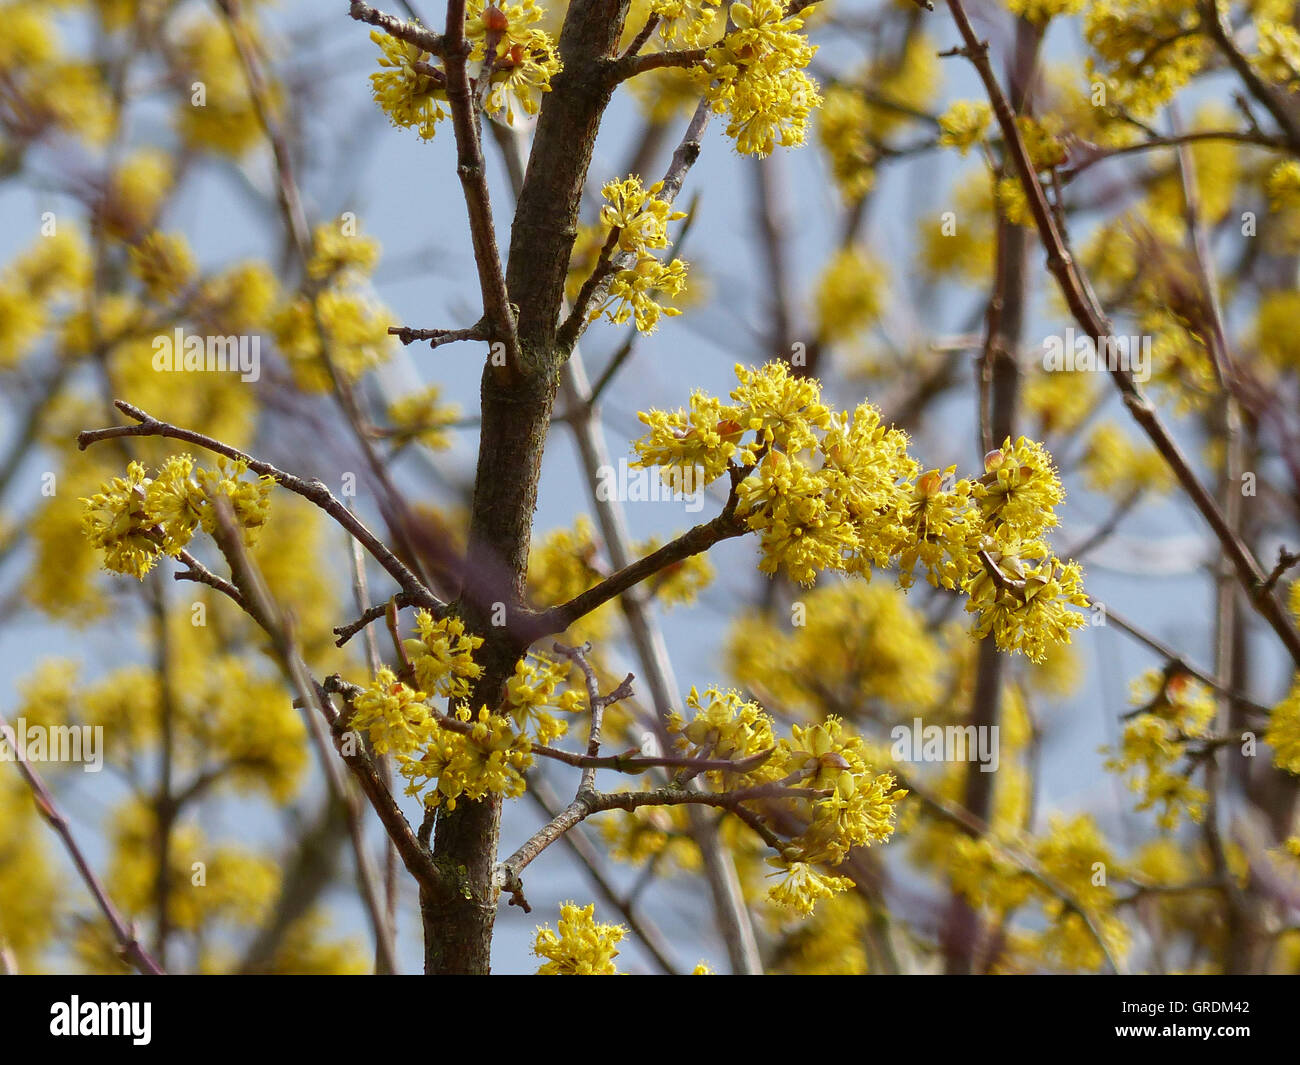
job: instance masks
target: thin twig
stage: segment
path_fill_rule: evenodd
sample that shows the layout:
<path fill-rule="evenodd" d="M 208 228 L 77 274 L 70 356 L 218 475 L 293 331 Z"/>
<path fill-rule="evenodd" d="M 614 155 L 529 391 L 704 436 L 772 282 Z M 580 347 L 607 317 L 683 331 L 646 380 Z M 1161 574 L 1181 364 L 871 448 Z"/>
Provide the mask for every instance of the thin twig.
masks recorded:
<path fill-rule="evenodd" d="M 19 771 L 27 782 L 39 813 L 61 839 L 80 875 L 110 926 L 123 956 L 141 973 L 147 975 L 163 975 L 164 971 L 138 940 L 132 927 L 123 919 L 71 833 L 70 826 L 41 777 L 24 758 L 16 758 Z M 15 732 L 0 715 L 0 732 L 15 750 Z"/>
<path fill-rule="evenodd" d="M 246 550 L 230 502 L 222 498 L 214 502 L 216 517 L 212 534 L 231 567 L 232 581 L 243 595 L 247 611 L 269 635 L 275 658 L 296 694 L 331 794 L 342 804 L 356 863 L 360 892 L 369 917 L 375 939 L 378 971 L 389 975 L 397 970 L 395 941 L 376 874 L 366 846 L 361 811 L 331 751 L 326 728 L 332 729 L 339 717 L 321 687 L 310 677 L 288 618 L 283 615 L 270 594 L 258 568 Z"/>
<path fill-rule="evenodd" d="M 478 114 L 473 108 L 467 66 L 470 45 L 465 37 L 466 0 L 448 0 L 444 40 L 444 63 L 447 76 L 446 92 L 451 111 L 458 156 L 457 170 L 467 207 L 473 248 L 479 277 L 484 319 L 497 342 L 504 344 L 505 366 L 491 363 L 494 374 L 507 379 L 520 377 L 522 372 L 515 312 L 511 305 L 496 240 L 484 158 L 482 152 Z"/>
<path fill-rule="evenodd" d="M 357 0 L 352 0 L 349 13 L 350 17 L 358 21 L 377 27 L 392 36 L 418 47 L 434 56 L 443 55 L 444 41 L 443 37 L 415 23 L 406 21 L 385 13 Z"/>

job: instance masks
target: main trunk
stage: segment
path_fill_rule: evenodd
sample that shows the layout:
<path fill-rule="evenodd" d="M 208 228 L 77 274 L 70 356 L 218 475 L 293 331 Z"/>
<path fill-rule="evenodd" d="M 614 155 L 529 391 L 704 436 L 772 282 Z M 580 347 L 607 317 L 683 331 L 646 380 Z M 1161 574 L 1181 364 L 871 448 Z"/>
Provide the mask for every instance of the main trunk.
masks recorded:
<path fill-rule="evenodd" d="M 603 62 L 615 52 L 628 0 L 573 0 L 558 45 L 563 66 L 544 102 L 514 220 L 507 274 L 509 297 L 517 306 L 522 367 L 514 374 L 489 365 L 483 375 L 481 437 L 470 528 L 466 575 L 459 608 L 467 626 L 486 640 L 476 657 L 486 670 L 471 695 L 471 706 L 496 706 L 506 680 L 524 649 L 508 625 L 513 610 L 522 603 L 538 479 L 564 352 L 556 349 L 555 334 L 582 191 L 602 113 L 611 95 Z M 501 804 L 495 800 L 462 804 L 438 817 L 434 838 L 434 858 L 457 886 L 443 895 L 421 897 L 427 974 L 487 974 L 497 899 L 491 876 L 497 857 Z M 504 604 L 506 625 L 492 625 L 496 603 Z"/>

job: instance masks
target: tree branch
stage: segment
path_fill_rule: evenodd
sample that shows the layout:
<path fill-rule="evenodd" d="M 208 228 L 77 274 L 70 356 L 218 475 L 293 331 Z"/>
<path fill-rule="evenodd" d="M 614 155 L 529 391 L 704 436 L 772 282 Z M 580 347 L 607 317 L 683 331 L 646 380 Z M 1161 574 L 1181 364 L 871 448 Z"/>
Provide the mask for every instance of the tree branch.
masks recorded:
<path fill-rule="evenodd" d="M 164 971 L 137 939 L 134 930 L 122 917 L 108 895 L 102 883 L 92 869 L 72 834 L 68 822 L 42 779 L 25 758 L 16 758 L 16 764 L 31 790 L 38 812 L 61 839 L 80 875 L 110 926 L 124 958 L 144 975 L 164 975 Z M 0 734 L 16 749 L 14 732 L 0 715 Z"/>
<path fill-rule="evenodd" d="M 563 604 L 538 613 L 529 623 L 536 628 L 535 638 L 562 632 L 576 621 L 667 567 L 685 559 L 704 552 L 723 540 L 743 535 L 747 530 L 742 521 L 735 516 L 733 499 L 723 512 L 709 522 L 698 525 L 666 545 L 620 570 L 595 586 Z"/>
<path fill-rule="evenodd" d="M 160 421 L 129 403 L 118 399 L 113 405 L 140 424 L 116 426 L 79 432 L 77 442 L 80 450 L 107 439 L 127 437 L 158 437 L 178 440 L 244 464 L 254 473 L 270 477 L 283 487 L 313 503 L 336 521 L 365 548 L 393 578 L 414 603 L 441 615 L 447 608 L 365 525 L 361 520 L 332 494 L 324 483 L 318 480 L 306 481 L 203 434 Z"/>
<path fill-rule="evenodd" d="M 1077 322 L 1095 343 L 1109 336 L 1112 329 L 1093 297 L 1066 246 L 1050 208 L 1010 106 L 999 85 L 989 60 L 987 43 L 978 40 L 961 0 L 946 0 L 966 47 L 960 50 L 975 67 L 986 90 L 1025 193 L 1033 219 L 1047 253 L 1047 264 Z M 1231 561 L 1238 581 L 1249 594 L 1266 579 L 1251 551 L 1232 528 L 1207 488 L 1202 484 L 1151 403 L 1141 391 L 1128 368 L 1118 365 L 1109 372 L 1132 416 L 1173 471 L 1182 488 L 1210 526 Z M 1300 636 L 1273 596 L 1251 597 L 1254 607 L 1273 629 L 1295 662 L 1300 665 Z"/>
<path fill-rule="evenodd" d="M 464 33 L 466 0 L 448 0 L 443 59 L 447 76 L 447 98 L 450 106 L 458 153 L 457 170 L 467 206 L 473 248 L 479 277 L 484 319 L 495 338 L 505 345 L 505 367 L 492 364 L 493 372 L 504 378 L 519 377 L 522 373 L 515 312 L 511 306 L 501 260 L 497 247 L 484 158 L 482 153 L 478 113 L 473 107 L 467 65 L 470 48 Z"/>
<path fill-rule="evenodd" d="M 349 15 L 353 19 L 376 27 L 394 37 L 418 47 L 434 56 L 443 56 L 445 42 L 443 37 L 415 23 L 406 21 L 378 10 L 358 0 L 352 0 Z"/>

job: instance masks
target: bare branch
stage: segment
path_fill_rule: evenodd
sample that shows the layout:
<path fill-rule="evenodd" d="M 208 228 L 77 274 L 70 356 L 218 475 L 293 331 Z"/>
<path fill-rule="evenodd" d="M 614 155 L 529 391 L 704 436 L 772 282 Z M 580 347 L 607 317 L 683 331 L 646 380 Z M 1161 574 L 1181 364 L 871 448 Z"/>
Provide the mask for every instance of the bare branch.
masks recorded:
<path fill-rule="evenodd" d="M 681 536 L 615 573 L 594 587 L 563 604 L 537 614 L 530 624 L 535 627 L 536 638 L 562 632 L 579 619 L 669 566 L 705 551 L 721 541 L 742 535 L 747 531 L 742 521 L 735 516 L 733 502 L 720 514 L 709 522 L 696 526 Z"/>
<path fill-rule="evenodd" d="M 353 19 L 376 27 L 396 38 L 416 46 L 434 56 L 442 56 L 444 48 L 444 38 L 416 23 L 406 21 L 378 10 L 373 7 L 358 0 L 352 0 L 349 15 Z"/>
<path fill-rule="evenodd" d="M 454 342 L 487 340 L 491 337 L 481 323 L 462 329 L 422 329 L 403 326 L 399 327 L 390 327 L 388 331 L 389 335 L 396 336 L 403 345 L 407 346 L 418 341 L 428 341 L 431 347 L 436 347 Z"/>
<path fill-rule="evenodd" d="M 500 256 L 497 247 L 485 165 L 481 144 L 478 112 L 474 109 L 467 68 L 467 61 L 470 50 L 464 31 L 466 0 L 448 0 L 443 56 L 447 78 L 447 92 L 458 151 L 458 173 L 467 206 L 473 246 L 480 284 L 484 318 L 495 338 L 505 345 L 505 366 L 491 365 L 495 374 L 508 378 L 522 375 L 515 311 L 511 306 Z"/>
<path fill-rule="evenodd" d="M 19 770 L 31 790 L 38 812 L 61 839 L 80 875 L 110 926 L 124 958 L 144 975 L 164 975 L 163 970 L 138 940 L 132 927 L 122 917 L 108 895 L 102 883 L 92 869 L 72 834 L 68 822 L 42 779 L 25 758 L 19 757 L 15 760 Z M 16 750 L 14 730 L 0 717 L 0 733 Z"/>

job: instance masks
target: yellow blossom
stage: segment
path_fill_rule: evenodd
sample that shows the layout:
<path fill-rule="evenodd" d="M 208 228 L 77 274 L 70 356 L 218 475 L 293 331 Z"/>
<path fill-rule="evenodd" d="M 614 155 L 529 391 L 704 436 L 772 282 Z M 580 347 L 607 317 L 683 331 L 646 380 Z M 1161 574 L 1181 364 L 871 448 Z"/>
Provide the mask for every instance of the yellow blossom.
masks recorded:
<path fill-rule="evenodd" d="M 598 923 L 594 918 L 594 904 L 581 908 L 569 901 L 562 905 L 557 933 L 546 926 L 537 929 L 533 950 L 535 955 L 546 960 L 538 970 L 538 975 L 617 975 L 614 959 L 619 955 L 616 946 L 627 934 L 623 926 Z"/>
<path fill-rule="evenodd" d="M 1300 777 L 1300 680 L 1297 680 L 1288 696 L 1274 708 L 1269 717 L 1269 724 L 1263 739 L 1273 749 L 1274 755 L 1273 761 L 1276 766 Z"/>
<path fill-rule="evenodd" d="M 708 51 L 706 94 L 715 113 L 727 113 L 729 120 L 727 131 L 741 153 L 766 156 L 779 144 L 785 147 L 801 145 L 805 139 L 809 115 L 822 102 L 816 83 L 803 71 L 817 51 L 798 30 L 802 29 L 805 11 L 786 17 L 786 6 L 779 0 L 756 0 L 751 4 L 735 2 L 728 11 L 735 27 Z"/>
<path fill-rule="evenodd" d="M 391 670 L 383 668 L 378 671 L 372 684 L 353 700 L 351 726 L 367 735 L 376 753 L 381 754 L 410 755 L 421 749 L 433 739 L 436 728 L 425 702 L 425 695 L 398 681 Z"/>
<path fill-rule="evenodd" d="M 991 108 L 987 103 L 958 100 L 939 118 L 940 132 L 939 143 L 944 146 L 956 148 L 964 155 L 983 138 L 989 126 L 992 115 Z"/>
<path fill-rule="evenodd" d="M 471 682 L 482 675 L 482 667 L 473 661 L 473 652 L 483 645 L 483 638 L 467 633 L 462 619 L 450 615 L 436 621 L 429 612 L 422 609 L 415 614 L 418 637 L 404 640 L 404 649 L 412 664 L 416 681 L 422 691 L 458 700 L 469 695 Z"/>

